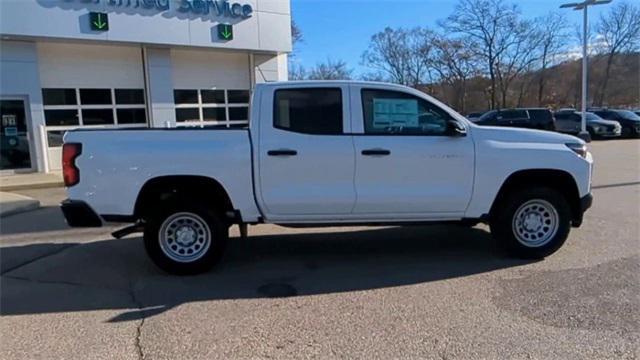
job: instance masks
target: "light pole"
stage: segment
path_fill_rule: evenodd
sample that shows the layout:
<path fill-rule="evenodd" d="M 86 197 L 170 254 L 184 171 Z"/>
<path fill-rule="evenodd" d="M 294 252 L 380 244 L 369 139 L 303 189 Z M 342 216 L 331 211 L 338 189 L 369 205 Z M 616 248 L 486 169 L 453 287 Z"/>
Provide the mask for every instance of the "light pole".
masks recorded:
<path fill-rule="evenodd" d="M 588 41 L 587 37 L 588 27 L 588 6 L 599 5 L 610 3 L 613 0 L 586 0 L 579 3 L 567 3 L 560 6 L 560 8 L 572 8 L 575 10 L 583 10 L 583 38 L 582 61 L 582 89 L 581 112 L 581 130 L 578 136 L 586 141 L 590 141 L 590 135 L 586 129 L 587 92 L 588 88 L 587 86 L 588 62 L 587 56 L 588 48 Z"/>

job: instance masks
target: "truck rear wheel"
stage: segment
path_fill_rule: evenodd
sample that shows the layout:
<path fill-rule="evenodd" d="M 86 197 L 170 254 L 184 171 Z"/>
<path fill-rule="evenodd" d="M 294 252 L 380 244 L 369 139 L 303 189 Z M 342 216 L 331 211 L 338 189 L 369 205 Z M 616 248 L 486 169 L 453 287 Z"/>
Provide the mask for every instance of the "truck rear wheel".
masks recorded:
<path fill-rule="evenodd" d="M 542 187 L 535 187 L 520 191 L 514 191 L 507 195 L 503 201 L 498 205 L 491 217 L 490 226 L 493 236 L 512 254 L 520 258 L 533 259 L 540 259 L 550 255 L 559 249 L 564 243 L 568 237 L 571 225 L 571 214 L 570 207 L 565 197 L 555 189 Z"/>
<path fill-rule="evenodd" d="M 144 233 L 144 240 L 146 251 L 154 263 L 162 269 L 172 274 L 183 275 L 198 274 L 208 270 L 219 262 L 226 247 L 228 236 L 228 228 L 219 218 L 216 213 L 194 204 L 175 204 L 163 204 L 159 210 L 148 218 Z"/>

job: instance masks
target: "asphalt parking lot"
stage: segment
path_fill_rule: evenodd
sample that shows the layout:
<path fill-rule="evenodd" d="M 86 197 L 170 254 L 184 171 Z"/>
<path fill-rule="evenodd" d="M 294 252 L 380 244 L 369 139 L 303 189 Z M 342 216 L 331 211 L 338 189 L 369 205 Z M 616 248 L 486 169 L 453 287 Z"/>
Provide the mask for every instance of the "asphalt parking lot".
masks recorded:
<path fill-rule="evenodd" d="M 433 358 L 437 359 L 518 358 L 638 358 L 640 349 L 640 140 L 595 141 L 589 146 L 596 160 L 593 184 L 595 201 L 581 228 L 573 230 L 567 243 L 559 252 L 539 263 L 507 258 L 492 240 L 485 225 L 469 229 L 453 226 L 362 228 L 288 229 L 268 225 L 250 228 L 250 239 L 233 241 L 222 265 L 210 273 L 193 277 L 172 277 L 161 272 L 147 260 L 140 237 L 112 240 L 108 229 L 68 230 L 55 206 L 62 191 L 32 191 L 49 207 L 3 219 L 1 240 L 0 359 L 63 359 L 362 358 Z"/>

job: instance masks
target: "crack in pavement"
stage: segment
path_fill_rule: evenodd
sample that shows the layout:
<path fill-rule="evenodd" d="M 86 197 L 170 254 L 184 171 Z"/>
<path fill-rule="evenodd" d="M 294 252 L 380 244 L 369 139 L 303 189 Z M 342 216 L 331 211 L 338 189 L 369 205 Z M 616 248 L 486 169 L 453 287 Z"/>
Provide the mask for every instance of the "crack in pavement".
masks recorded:
<path fill-rule="evenodd" d="M 121 292 L 129 294 L 129 291 L 124 289 L 110 287 L 96 286 L 72 282 L 56 280 L 55 281 L 43 280 L 39 280 L 26 277 L 22 277 L 13 275 L 4 275 L 4 273 L 1 277 L 8 279 L 22 281 L 30 282 L 38 284 L 51 285 L 63 285 L 84 288 L 98 290 L 105 290 L 110 291 Z"/>
<path fill-rule="evenodd" d="M 41 280 L 9 275 L 1 275 L 6 279 L 30 282 L 38 284 L 53 285 L 62 285 L 83 288 L 121 292 L 127 294 L 131 299 L 132 303 L 136 306 L 138 310 L 144 313 L 146 311 L 143 304 L 139 301 L 135 295 L 135 291 L 130 281 L 128 289 L 123 289 L 106 287 L 94 286 L 64 281 L 53 281 Z M 141 343 L 142 328 L 145 322 L 145 318 L 143 315 L 136 327 L 136 332 L 134 340 L 134 345 L 139 359 L 143 359 L 145 358 Z"/>
<path fill-rule="evenodd" d="M 128 292 L 130 296 L 132 301 L 138 308 L 143 314 L 139 322 L 136 327 L 136 333 L 134 341 L 134 345 L 136 349 L 137 353 L 139 359 L 144 359 L 144 354 L 141 343 L 142 328 L 143 328 L 145 321 L 144 311 L 144 306 L 136 297 L 134 288 L 132 282 L 129 282 L 129 290 Z"/>
<path fill-rule="evenodd" d="M 31 282 L 31 283 L 49 285 L 61 285 L 89 289 L 113 291 L 125 293 L 130 297 L 132 302 L 143 315 L 136 327 L 136 331 L 134 341 L 134 345 L 139 359 L 144 359 L 145 356 L 142 348 L 141 341 L 142 328 L 145 322 L 145 318 L 144 314 L 146 311 L 143 304 L 136 297 L 133 283 L 129 280 L 127 289 L 89 285 L 74 282 L 59 280 L 52 281 L 48 280 L 42 280 L 25 277 L 10 275 L 9 273 L 26 266 L 76 247 L 84 243 L 75 243 L 73 244 L 64 244 L 60 249 L 35 257 L 1 272 L 0 277 L 13 280 Z"/>

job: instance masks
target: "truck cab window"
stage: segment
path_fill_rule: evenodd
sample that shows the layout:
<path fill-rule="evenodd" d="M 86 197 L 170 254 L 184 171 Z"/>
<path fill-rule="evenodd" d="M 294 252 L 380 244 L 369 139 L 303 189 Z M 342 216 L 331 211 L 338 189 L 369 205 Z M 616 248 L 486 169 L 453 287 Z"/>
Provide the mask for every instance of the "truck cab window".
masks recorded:
<path fill-rule="evenodd" d="M 363 89 L 362 94 L 362 99 L 365 130 L 365 134 L 394 134 L 417 135 L 442 135 L 446 132 L 449 116 L 446 112 L 425 100 L 407 93 L 385 90 Z"/>
<path fill-rule="evenodd" d="M 274 127 L 283 130 L 307 134 L 328 135 L 337 135 L 343 133 L 343 122 L 342 93 L 339 88 L 306 88 L 304 89 L 290 89 L 276 90 L 274 98 Z"/>

